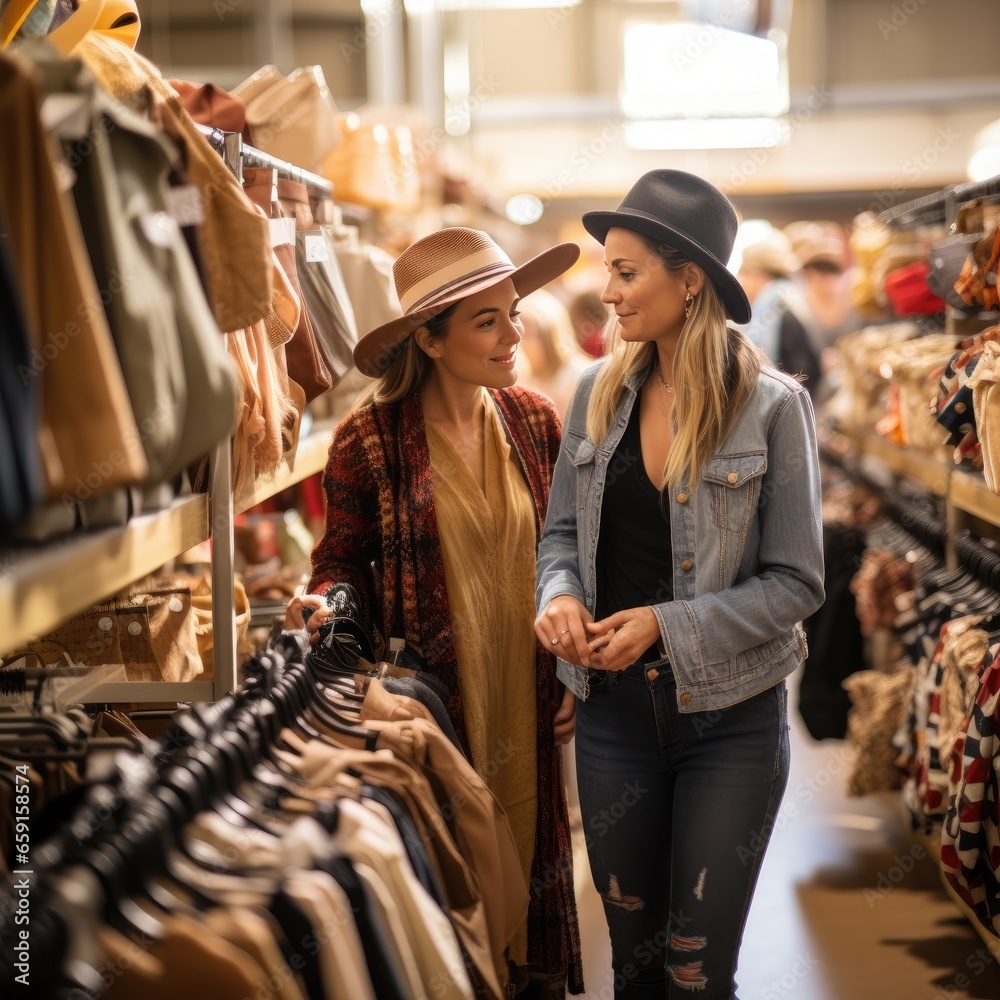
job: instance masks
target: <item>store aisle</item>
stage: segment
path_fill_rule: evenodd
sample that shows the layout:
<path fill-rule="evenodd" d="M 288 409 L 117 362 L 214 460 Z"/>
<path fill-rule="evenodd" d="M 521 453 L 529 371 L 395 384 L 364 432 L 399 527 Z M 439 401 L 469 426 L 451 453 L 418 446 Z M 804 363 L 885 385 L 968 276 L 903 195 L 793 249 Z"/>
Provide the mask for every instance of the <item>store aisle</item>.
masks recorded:
<path fill-rule="evenodd" d="M 740 1000 L 996 1000 L 1000 997 L 1000 969 L 980 936 L 945 894 L 937 868 L 924 843 L 908 834 L 908 820 L 897 796 L 848 799 L 844 787 L 851 749 L 842 741 L 813 742 L 795 712 L 797 679 L 790 680 L 792 771 L 750 916 L 737 977 Z M 581 830 L 576 839 L 577 882 L 587 1000 L 613 1000 L 610 954 L 600 901 L 590 878 Z"/>

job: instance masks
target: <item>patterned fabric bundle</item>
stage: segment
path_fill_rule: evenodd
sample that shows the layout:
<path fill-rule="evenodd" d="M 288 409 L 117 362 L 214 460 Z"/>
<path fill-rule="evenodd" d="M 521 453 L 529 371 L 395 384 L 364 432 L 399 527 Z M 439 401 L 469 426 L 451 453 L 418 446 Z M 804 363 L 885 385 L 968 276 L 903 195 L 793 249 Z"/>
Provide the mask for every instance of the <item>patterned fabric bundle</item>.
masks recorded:
<path fill-rule="evenodd" d="M 1000 759 L 1000 637 L 994 632 L 980 680 L 979 690 L 967 724 L 967 731 L 960 735 L 956 745 L 951 777 L 953 790 L 941 832 L 941 864 L 946 882 L 974 913 L 983 926 L 995 935 L 1000 936 L 1000 819 L 998 785 L 998 767 Z"/>

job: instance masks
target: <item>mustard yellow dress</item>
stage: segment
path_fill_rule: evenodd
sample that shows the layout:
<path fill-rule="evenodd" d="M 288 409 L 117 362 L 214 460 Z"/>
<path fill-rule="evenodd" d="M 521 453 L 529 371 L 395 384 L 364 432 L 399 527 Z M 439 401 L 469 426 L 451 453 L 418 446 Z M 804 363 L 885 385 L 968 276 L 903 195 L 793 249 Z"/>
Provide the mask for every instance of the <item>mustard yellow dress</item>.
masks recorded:
<path fill-rule="evenodd" d="M 482 445 L 485 489 L 481 487 L 453 444 L 428 421 L 426 425 L 448 600 L 455 641 L 466 728 L 472 762 L 509 817 L 526 883 L 530 882 L 537 809 L 534 599 L 536 530 L 534 502 L 494 404 L 487 398 Z M 509 959 L 520 964 L 526 963 L 527 925 L 525 920 L 510 947 Z"/>

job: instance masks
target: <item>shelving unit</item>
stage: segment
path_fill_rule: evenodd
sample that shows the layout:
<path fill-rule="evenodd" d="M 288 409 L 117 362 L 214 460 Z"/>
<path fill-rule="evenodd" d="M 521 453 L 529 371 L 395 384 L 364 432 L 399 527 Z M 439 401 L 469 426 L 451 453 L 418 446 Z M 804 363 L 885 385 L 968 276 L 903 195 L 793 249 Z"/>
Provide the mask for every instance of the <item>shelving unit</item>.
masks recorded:
<path fill-rule="evenodd" d="M 65 620 L 159 569 L 188 549 L 213 538 L 213 599 L 219 606 L 233 607 L 233 555 L 218 551 L 226 545 L 221 535 L 228 532 L 231 546 L 232 512 L 240 512 L 324 469 L 332 432 L 331 424 L 315 425 L 300 442 L 292 461 L 283 463 L 275 477 L 256 483 L 254 489 L 234 503 L 231 495 L 213 489 L 214 504 L 206 493 L 179 498 L 167 509 L 133 518 L 125 527 L 72 536 L 42 547 L 0 553 L 0 653 L 19 650 L 30 637 L 44 635 Z M 215 641 L 216 681 L 164 682 L 115 682 L 98 685 L 86 695 L 90 703 L 212 701 L 236 687 L 235 632 L 227 650 L 224 631 L 217 627 Z M 224 483 L 230 481 L 228 465 L 217 454 L 215 464 Z M 228 446 L 219 449 L 228 459 Z M 228 582 L 229 598 L 224 597 Z"/>
<path fill-rule="evenodd" d="M 849 471 L 863 471 L 866 461 L 872 460 L 898 480 L 907 480 L 918 484 L 939 499 L 949 530 L 949 537 L 953 538 L 970 526 L 974 518 L 978 529 L 996 527 L 1000 539 L 1000 497 L 988 488 L 982 475 L 962 468 L 914 449 L 895 445 L 873 432 L 860 432 L 839 428 L 831 434 L 829 451 L 841 456 L 836 460 Z M 956 563 L 950 548 L 945 557 L 951 567 Z"/>

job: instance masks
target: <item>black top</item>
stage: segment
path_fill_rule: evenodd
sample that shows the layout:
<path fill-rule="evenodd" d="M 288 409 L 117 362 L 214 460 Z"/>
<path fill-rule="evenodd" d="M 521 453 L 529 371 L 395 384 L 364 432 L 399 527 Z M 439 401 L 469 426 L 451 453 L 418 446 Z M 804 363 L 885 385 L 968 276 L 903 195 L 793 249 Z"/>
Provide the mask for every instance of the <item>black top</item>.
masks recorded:
<path fill-rule="evenodd" d="M 642 458 L 638 399 L 632 410 L 629 421 L 608 468 L 603 497 L 597 553 L 597 580 L 596 621 L 624 609 L 662 603 L 672 599 L 672 554 L 668 503 L 647 475 Z M 644 663 L 659 658 L 660 654 L 655 645 L 642 656 Z"/>

